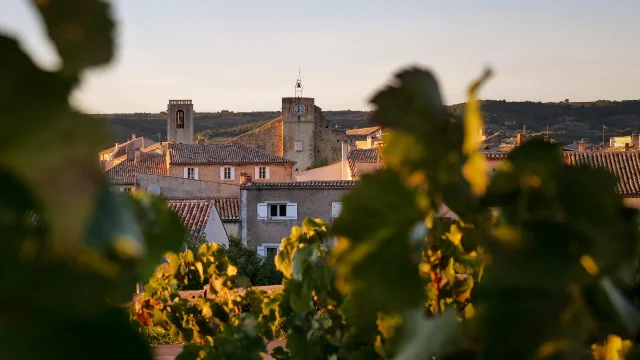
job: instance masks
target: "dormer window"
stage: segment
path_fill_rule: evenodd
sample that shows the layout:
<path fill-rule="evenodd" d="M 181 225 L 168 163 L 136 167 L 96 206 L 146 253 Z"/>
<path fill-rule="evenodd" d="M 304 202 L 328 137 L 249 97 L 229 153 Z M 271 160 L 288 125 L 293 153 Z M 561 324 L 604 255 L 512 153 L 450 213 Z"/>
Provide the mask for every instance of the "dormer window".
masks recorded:
<path fill-rule="evenodd" d="M 185 128 L 184 127 L 184 111 L 182 110 L 178 110 L 176 113 L 176 128 L 181 129 Z"/>

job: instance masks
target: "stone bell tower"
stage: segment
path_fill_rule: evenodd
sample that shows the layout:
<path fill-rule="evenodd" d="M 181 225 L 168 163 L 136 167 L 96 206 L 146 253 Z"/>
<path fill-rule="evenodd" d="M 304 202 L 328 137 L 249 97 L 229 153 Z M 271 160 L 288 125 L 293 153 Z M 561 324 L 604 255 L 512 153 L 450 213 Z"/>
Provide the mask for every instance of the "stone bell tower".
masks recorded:
<path fill-rule="evenodd" d="M 192 100 L 169 100 L 167 111 L 167 141 L 172 142 L 186 144 L 194 144 L 194 134 L 193 107 Z"/>
<path fill-rule="evenodd" d="M 300 75 L 296 81 L 295 90 L 295 97 L 282 97 L 283 139 L 283 150 L 285 158 L 295 161 L 294 172 L 306 170 L 314 161 L 315 109 L 314 102 L 314 98 L 306 98 L 302 97 L 302 87 Z"/>

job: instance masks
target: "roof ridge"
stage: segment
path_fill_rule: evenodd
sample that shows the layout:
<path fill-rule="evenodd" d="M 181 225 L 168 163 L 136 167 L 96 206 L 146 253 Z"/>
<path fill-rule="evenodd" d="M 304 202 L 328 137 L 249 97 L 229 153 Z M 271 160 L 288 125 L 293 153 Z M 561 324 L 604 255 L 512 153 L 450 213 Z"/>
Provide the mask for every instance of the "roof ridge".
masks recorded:
<path fill-rule="evenodd" d="M 279 120 L 283 120 L 282 115 L 278 117 L 273 119 L 269 121 L 265 124 L 255 129 L 248 131 L 237 136 L 231 139 L 224 143 L 227 144 L 235 141 L 239 138 L 247 134 L 257 132 L 268 126 L 269 126 L 274 122 Z"/>

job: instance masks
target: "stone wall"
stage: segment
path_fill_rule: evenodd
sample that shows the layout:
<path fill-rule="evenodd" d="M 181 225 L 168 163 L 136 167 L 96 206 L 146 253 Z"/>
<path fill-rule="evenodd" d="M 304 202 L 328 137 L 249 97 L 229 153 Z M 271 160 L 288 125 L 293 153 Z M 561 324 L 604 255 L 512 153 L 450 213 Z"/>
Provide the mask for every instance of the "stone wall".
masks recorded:
<path fill-rule="evenodd" d="M 347 136 L 344 130 L 336 130 L 334 126 L 322 113 L 322 109 L 316 106 L 315 111 L 314 158 L 316 162 L 320 161 L 325 158 L 330 163 L 341 159 L 342 149 L 341 143 L 345 142 L 355 148 L 355 137 Z"/>
<path fill-rule="evenodd" d="M 290 235 L 292 226 L 300 226 L 304 218 L 320 218 L 328 222 L 332 221 L 332 202 L 340 202 L 344 194 L 348 192 L 351 188 L 273 188 L 260 189 L 254 188 L 241 188 L 241 232 L 246 246 L 260 246 L 264 243 L 280 243 L 281 239 Z M 269 202 L 284 202 L 297 204 L 297 219 L 281 220 L 257 219 L 257 204 Z"/>
<path fill-rule="evenodd" d="M 279 117 L 258 128 L 248 132 L 228 141 L 227 143 L 237 142 L 251 147 L 260 149 L 279 156 L 283 156 L 284 152 L 283 147 L 283 121 L 282 117 Z"/>
<path fill-rule="evenodd" d="M 240 181 L 240 173 L 245 172 L 253 176 L 253 181 L 260 182 L 280 182 L 292 180 L 292 167 L 287 164 L 244 164 L 242 165 L 171 165 L 169 169 L 169 175 L 173 177 L 180 177 L 184 178 L 184 169 L 188 167 L 198 168 L 198 180 L 223 183 L 224 184 L 232 184 L 239 185 Z M 223 167 L 228 167 L 230 166 L 234 168 L 234 179 L 228 180 L 221 179 L 220 170 Z M 269 168 L 269 179 L 258 179 L 255 175 L 255 168 L 261 166 L 265 166 Z M 238 197 L 237 193 L 234 197 Z"/>
<path fill-rule="evenodd" d="M 160 187 L 162 196 L 169 199 L 190 199 L 213 198 L 238 198 L 240 191 L 237 183 L 229 184 L 217 182 L 202 181 L 182 178 L 182 176 L 178 177 L 158 175 L 142 174 L 136 174 L 136 188 L 142 189 L 146 190 L 149 185 L 156 184 Z"/>

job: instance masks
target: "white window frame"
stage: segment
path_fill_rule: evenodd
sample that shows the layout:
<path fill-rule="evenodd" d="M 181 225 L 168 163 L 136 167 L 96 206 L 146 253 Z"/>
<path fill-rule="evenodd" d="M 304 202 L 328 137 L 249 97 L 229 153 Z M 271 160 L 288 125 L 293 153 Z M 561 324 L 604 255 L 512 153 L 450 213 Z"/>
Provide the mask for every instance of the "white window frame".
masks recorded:
<path fill-rule="evenodd" d="M 234 167 L 230 166 L 224 166 L 220 167 L 220 179 L 226 181 L 235 179 L 235 171 Z"/>
<path fill-rule="evenodd" d="M 300 152 L 304 151 L 303 150 L 303 142 L 301 141 L 295 141 L 295 151 Z"/>
<path fill-rule="evenodd" d="M 270 170 L 268 166 L 259 166 L 255 167 L 255 179 L 259 179 L 264 180 L 270 179 Z"/>
<path fill-rule="evenodd" d="M 280 243 L 262 243 L 261 246 L 257 246 L 257 252 L 260 256 L 265 257 L 267 256 L 268 249 L 276 249 L 276 256 L 280 249 Z"/>
<path fill-rule="evenodd" d="M 270 202 L 261 203 L 257 204 L 257 218 L 261 220 L 283 221 L 284 220 L 297 220 L 297 203 L 288 202 L 284 201 L 268 201 Z M 272 206 L 277 206 L 276 216 L 272 215 Z M 285 216 L 280 215 L 281 206 L 285 206 Z"/>
<path fill-rule="evenodd" d="M 184 178 L 187 179 L 192 179 L 197 180 L 199 179 L 198 172 L 198 168 L 196 167 L 185 167 L 184 170 Z"/>

